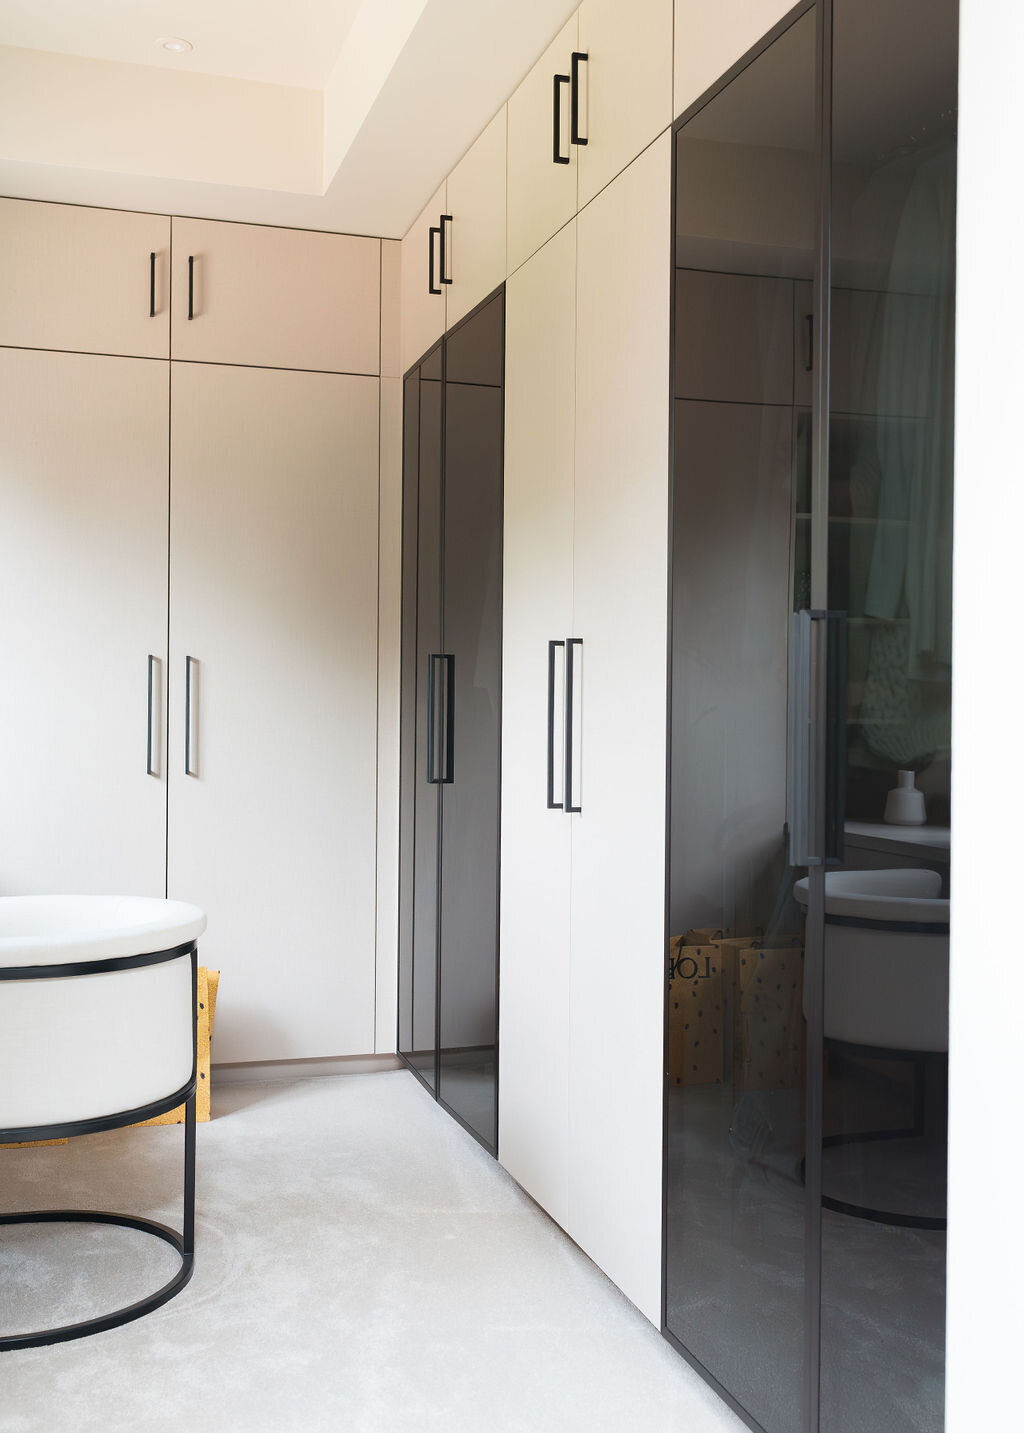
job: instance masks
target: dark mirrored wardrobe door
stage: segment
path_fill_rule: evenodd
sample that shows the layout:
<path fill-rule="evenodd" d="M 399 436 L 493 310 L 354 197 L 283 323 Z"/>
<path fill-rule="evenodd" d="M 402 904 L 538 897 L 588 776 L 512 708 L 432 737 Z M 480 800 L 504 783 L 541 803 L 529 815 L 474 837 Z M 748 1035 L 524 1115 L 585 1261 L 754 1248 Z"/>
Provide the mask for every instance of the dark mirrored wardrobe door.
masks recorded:
<path fill-rule="evenodd" d="M 810 401 L 800 390 L 812 360 L 813 333 L 799 318 L 797 293 L 813 280 L 818 220 L 817 94 L 818 36 L 814 9 L 799 17 L 679 130 L 676 139 L 670 785 L 668 1054 L 665 1163 L 665 1329 L 753 1425 L 773 1433 L 796 1433 L 807 1428 L 808 1264 L 806 1259 L 804 920 L 791 892 L 804 867 L 793 865 L 787 823 L 787 778 L 808 765 L 807 742 L 790 750 L 789 718 L 794 609 L 811 607 L 811 525 L 794 520 L 799 506 L 810 516 L 811 492 L 797 499 L 811 451 Z"/>
<path fill-rule="evenodd" d="M 403 578 L 400 872 L 400 988 L 399 1051 L 430 1088 L 436 1091 L 438 906 L 438 864 L 440 821 L 439 701 L 442 583 L 442 465 L 443 353 L 440 344 L 406 379 L 404 387 Z"/>
<path fill-rule="evenodd" d="M 399 1052 L 450 1112 L 492 1151 L 496 1150 L 497 1013 L 501 667 L 504 290 L 459 324 L 405 380 L 399 1019 Z"/>
<path fill-rule="evenodd" d="M 828 607 L 844 615 L 846 630 L 842 791 L 845 808 L 844 868 L 826 874 L 822 1048 L 821 1427 L 824 1433 L 941 1433 L 944 1420 L 945 1255 L 950 813 L 954 334 L 958 12 L 956 0 L 834 0 L 832 41 L 831 310 L 829 437 Z"/>
<path fill-rule="evenodd" d="M 445 359 L 444 520 L 444 606 L 443 643 L 451 696 L 449 724 L 451 763 L 442 797 L 440 964 L 439 1099 L 496 1152 L 498 861 L 500 775 L 504 297 L 496 296 L 447 338 Z"/>

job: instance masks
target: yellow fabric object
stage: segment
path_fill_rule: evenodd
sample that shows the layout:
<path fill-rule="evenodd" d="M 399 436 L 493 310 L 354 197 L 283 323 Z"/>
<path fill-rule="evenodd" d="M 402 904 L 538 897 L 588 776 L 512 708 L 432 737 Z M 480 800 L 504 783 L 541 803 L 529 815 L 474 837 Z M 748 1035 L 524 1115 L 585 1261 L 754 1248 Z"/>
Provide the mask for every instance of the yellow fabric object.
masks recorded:
<path fill-rule="evenodd" d="M 7 1149 L 23 1148 L 44 1147 L 62 1145 L 68 1144 L 68 1139 L 61 1139 L 38 1141 L 23 1142 L 10 1144 L 0 1144 L 0 1150 Z"/>
<path fill-rule="evenodd" d="M 196 1119 L 200 1122 L 208 1122 L 211 1117 L 210 1085 L 211 1041 L 220 972 L 201 967 L 197 971 L 197 1078 Z M 184 1123 L 185 1107 L 183 1105 L 140 1124 L 145 1125 L 162 1125 Z"/>

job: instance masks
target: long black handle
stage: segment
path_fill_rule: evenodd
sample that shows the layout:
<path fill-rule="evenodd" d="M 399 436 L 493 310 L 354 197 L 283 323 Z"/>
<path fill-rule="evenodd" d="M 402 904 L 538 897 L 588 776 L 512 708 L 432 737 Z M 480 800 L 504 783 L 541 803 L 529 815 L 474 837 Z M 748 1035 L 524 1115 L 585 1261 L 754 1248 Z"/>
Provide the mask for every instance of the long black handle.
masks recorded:
<path fill-rule="evenodd" d="M 426 738 L 427 766 L 426 779 L 428 784 L 437 784 L 436 765 L 436 684 L 435 675 L 438 654 L 429 654 L 427 661 L 427 723 Z"/>
<path fill-rule="evenodd" d="M 553 163 L 566 165 L 570 164 L 570 156 L 561 154 L 561 87 L 570 85 L 570 76 L 557 74 L 553 78 Z"/>
<path fill-rule="evenodd" d="M 453 222 L 451 215 L 443 213 L 440 217 L 439 238 L 439 257 L 440 283 L 450 285 L 453 281 L 449 271 L 449 258 L 445 225 Z"/>
<path fill-rule="evenodd" d="M 556 649 L 565 647 L 565 640 L 550 640 L 548 644 L 548 687 L 547 710 L 547 809 L 564 810 L 564 801 L 555 801 L 554 784 L 555 770 L 554 745 L 556 701 L 555 695 Z"/>
<path fill-rule="evenodd" d="M 428 291 L 431 295 L 440 295 L 443 291 L 436 281 L 435 270 L 435 237 L 441 238 L 442 231 L 440 227 L 431 227 L 428 234 L 429 268 Z"/>
<path fill-rule="evenodd" d="M 443 658 L 446 668 L 445 702 L 444 711 L 444 768 L 441 780 L 442 784 L 452 784 L 454 779 L 455 733 L 455 658 L 453 654 L 445 654 Z"/>
<path fill-rule="evenodd" d="M 564 787 L 564 803 L 563 808 L 566 813 L 579 813 L 582 808 L 573 802 L 572 788 L 573 766 L 573 724 L 574 702 L 574 663 L 573 652 L 575 647 L 583 647 L 582 639 L 567 638 L 565 644 L 565 737 L 564 744 L 565 764 Z"/>
<path fill-rule="evenodd" d="M 571 55 L 571 98 L 570 121 L 570 141 L 573 145 L 584 146 L 588 144 L 588 138 L 580 133 L 579 120 L 580 115 L 579 94 L 579 84 L 580 64 L 588 61 L 588 53 L 575 51 Z"/>
<path fill-rule="evenodd" d="M 151 318 L 156 316 L 155 299 L 156 269 L 156 251 L 150 253 L 150 292 L 149 315 Z"/>
<path fill-rule="evenodd" d="M 192 667 L 195 660 L 190 656 L 186 656 L 185 718 L 185 775 L 194 777 L 199 774 L 192 769 Z"/>
<path fill-rule="evenodd" d="M 809 313 L 805 315 L 806 337 L 806 349 L 803 364 L 804 371 L 811 372 L 813 368 L 814 342 L 814 320 L 813 313 Z"/>
<path fill-rule="evenodd" d="M 188 320 L 194 319 L 194 255 L 188 255 Z"/>
<path fill-rule="evenodd" d="M 147 681 L 148 685 L 147 698 L 147 775 L 155 776 L 159 774 L 153 766 L 154 747 L 153 734 L 153 721 L 155 701 L 155 674 L 157 659 L 154 655 L 150 654 L 148 660 Z"/>

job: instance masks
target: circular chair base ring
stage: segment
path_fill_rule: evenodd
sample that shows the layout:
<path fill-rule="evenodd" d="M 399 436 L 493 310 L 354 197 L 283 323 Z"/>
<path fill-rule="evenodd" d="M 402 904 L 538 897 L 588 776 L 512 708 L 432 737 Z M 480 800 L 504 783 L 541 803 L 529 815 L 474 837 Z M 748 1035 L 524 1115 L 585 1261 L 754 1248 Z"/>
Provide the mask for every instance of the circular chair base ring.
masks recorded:
<path fill-rule="evenodd" d="M 0 1352 L 39 1347 L 67 1341 L 115 1328 L 139 1318 L 161 1306 L 177 1294 L 191 1279 L 194 1266 L 194 1253 L 185 1251 L 183 1236 L 167 1226 L 151 1220 L 101 1211 L 79 1210 L 45 1210 L 0 1215 L 0 1225 L 35 1223 L 82 1223 L 111 1224 L 150 1234 L 171 1245 L 181 1258 L 181 1266 L 174 1276 L 154 1293 L 112 1312 L 69 1325 L 11 1336 L 0 1336 Z"/>

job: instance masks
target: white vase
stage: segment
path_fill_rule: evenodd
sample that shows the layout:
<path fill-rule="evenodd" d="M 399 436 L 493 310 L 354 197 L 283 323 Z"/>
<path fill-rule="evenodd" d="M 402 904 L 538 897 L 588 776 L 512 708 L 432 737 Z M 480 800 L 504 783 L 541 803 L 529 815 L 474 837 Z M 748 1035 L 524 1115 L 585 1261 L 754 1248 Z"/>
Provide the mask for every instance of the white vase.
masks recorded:
<path fill-rule="evenodd" d="M 898 774 L 898 785 L 888 793 L 884 814 L 884 821 L 889 824 L 908 825 L 923 825 L 926 821 L 925 797 L 923 793 L 916 788 L 914 771 L 900 770 Z"/>

